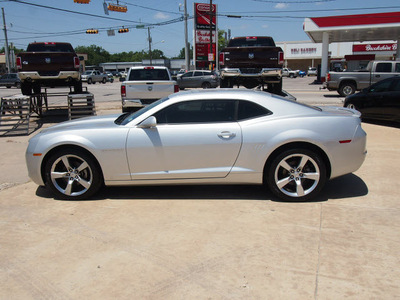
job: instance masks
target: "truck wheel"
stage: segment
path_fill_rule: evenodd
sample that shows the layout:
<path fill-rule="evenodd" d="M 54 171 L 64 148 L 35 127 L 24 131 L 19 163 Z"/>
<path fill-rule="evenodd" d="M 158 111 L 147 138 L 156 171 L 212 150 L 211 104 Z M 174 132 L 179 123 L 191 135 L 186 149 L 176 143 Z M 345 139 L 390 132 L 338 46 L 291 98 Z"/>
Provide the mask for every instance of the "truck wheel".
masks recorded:
<path fill-rule="evenodd" d="M 354 94 L 356 89 L 354 84 L 352 83 L 342 83 L 339 88 L 338 93 L 343 97 L 350 96 L 348 95 Z"/>
<path fill-rule="evenodd" d="M 24 82 L 22 82 L 21 85 L 21 93 L 24 95 L 28 95 L 28 96 L 32 95 L 32 88 L 31 84 L 28 84 Z"/>
<path fill-rule="evenodd" d="M 247 81 L 243 83 L 244 87 L 248 89 L 252 89 L 258 86 L 259 85 L 258 81 L 252 80 L 251 81 Z"/>
<path fill-rule="evenodd" d="M 90 77 L 87 81 L 88 84 L 92 84 L 92 82 L 93 82 L 91 78 Z"/>
<path fill-rule="evenodd" d="M 274 83 L 268 84 L 267 90 L 269 93 L 278 94 L 276 95 L 281 95 L 282 93 L 282 78 L 281 78 L 279 83 Z"/>
<path fill-rule="evenodd" d="M 33 93 L 36 94 L 40 94 L 41 92 L 41 86 L 39 85 L 33 85 Z"/>
<path fill-rule="evenodd" d="M 108 80 L 104 77 L 102 80 L 102 82 L 104 85 L 107 81 Z"/>
<path fill-rule="evenodd" d="M 74 92 L 77 94 L 82 93 L 82 81 L 79 81 L 75 83 L 74 86 Z"/>
<path fill-rule="evenodd" d="M 220 84 L 220 88 L 232 88 L 233 86 L 233 82 L 232 84 L 231 80 L 227 79 L 221 79 Z"/>

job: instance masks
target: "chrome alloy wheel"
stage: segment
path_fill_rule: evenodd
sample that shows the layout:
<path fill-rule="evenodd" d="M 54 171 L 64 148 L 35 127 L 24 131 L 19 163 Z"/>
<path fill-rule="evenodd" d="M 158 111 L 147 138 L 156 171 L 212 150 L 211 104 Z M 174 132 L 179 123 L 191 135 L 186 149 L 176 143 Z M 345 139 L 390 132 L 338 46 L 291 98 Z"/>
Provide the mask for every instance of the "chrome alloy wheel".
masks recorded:
<path fill-rule="evenodd" d="M 78 196 L 83 194 L 89 190 L 92 184 L 93 180 L 93 173 L 91 168 L 87 162 L 79 156 L 67 154 L 62 156 L 55 160 L 51 167 L 50 172 L 50 177 L 53 184 L 56 189 L 61 193 L 67 196 Z"/>
<path fill-rule="evenodd" d="M 321 177 L 320 170 L 316 161 L 307 155 L 298 153 L 300 154 L 292 154 L 285 157 L 279 162 L 275 170 L 274 178 L 276 186 L 284 194 L 290 197 L 298 198 L 310 194 L 317 187 Z"/>

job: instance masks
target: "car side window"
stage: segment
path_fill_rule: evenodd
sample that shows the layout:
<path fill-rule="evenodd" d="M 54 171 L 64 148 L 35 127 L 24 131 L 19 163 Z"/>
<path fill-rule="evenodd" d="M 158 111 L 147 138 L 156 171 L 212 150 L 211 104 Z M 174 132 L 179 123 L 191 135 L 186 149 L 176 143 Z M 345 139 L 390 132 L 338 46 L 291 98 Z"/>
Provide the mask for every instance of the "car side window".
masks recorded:
<path fill-rule="evenodd" d="M 400 63 L 396 63 L 395 66 L 395 72 L 400 72 Z"/>
<path fill-rule="evenodd" d="M 235 100 L 196 100 L 194 101 L 188 101 L 174 104 L 156 113 L 155 116 L 158 124 L 177 124 L 200 123 L 230 122 L 235 120 Z"/>
<path fill-rule="evenodd" d="M 243 100 L 241 100 L 240 102 L 239 100 L 238 113 L 238 121 L 253 118 L 264 116 L 273 114 L 272 113 L 272 112 L 265 108 L 255 103 Z"/>
<path fill-rule="evenodd" d="M 380 82 L 379 82 L 374 85 L 371 86 L 369 91 L 372 92 L 384 92 L 389 90 L 389 88 L 393 81 L 391 80 L 384 80 Z"/>
<path fill-rule="evenodd" d="M 203 76 L 203 72 L 197 71 L 194 72 L 194 76 L 197 76 L 195 77 L 199 76 Z"/>
<path fill-rule="evenodd" d="M 388 73 L 392 72 L 392 63 L 378 63 L 376 67 L 376 72 L 390 72 Z"/>
<path fill-rule="evenodd" d="M 191 77 L 193 74 L 193 72 L 188 72 L 184 74 L 180 77 L 186 78 L 187 77 Z"/>
<path fill-rule="evenodd" d="M 400 80 L 395 80 L 395 81 L 391 89 L 393 91 L 400 92 Z"/>

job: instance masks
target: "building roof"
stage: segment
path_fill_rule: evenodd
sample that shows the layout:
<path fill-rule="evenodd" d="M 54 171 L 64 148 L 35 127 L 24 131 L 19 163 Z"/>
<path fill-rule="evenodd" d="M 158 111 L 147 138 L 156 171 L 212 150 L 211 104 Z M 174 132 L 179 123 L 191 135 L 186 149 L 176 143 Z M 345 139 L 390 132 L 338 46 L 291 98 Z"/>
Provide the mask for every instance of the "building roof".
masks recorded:
<path fill-rule="evenodd" d="M 323 32 L 329 32 L 329 42 L 342 42 L 365 41 L 390 40 L 397 40 L 400 36 L 400 12 L 391 12 L 387 13 L 364 14 L 358 15 L 350 15 L 310 18 L 306 18 L 303 26 L 304 30 L 311 40 L 318 43 L 322 42 L 322 38 Z"/>

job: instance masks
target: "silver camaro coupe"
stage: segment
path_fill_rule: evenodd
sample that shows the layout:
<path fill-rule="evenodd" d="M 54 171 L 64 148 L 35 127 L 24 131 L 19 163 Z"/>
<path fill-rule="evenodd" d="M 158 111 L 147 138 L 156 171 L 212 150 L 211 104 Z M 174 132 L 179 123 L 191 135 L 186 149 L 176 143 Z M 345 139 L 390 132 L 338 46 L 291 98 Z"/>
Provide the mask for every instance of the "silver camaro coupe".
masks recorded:
<path fill-rule="evenodd" d="M 360 113 L 351 109 L 336 107 L 311 107 L 261 91 L 222 89 L 214 90 L 181 92 L 160 100 L 136 112 L 129 114 L 99 116 L 65 122 L 43 130 L 31 139 L 25 155 L 30 178 L 39 185 L 45 185 L 53 191 L 56 198 L 71 199 L 86 199 L 96 193 L 104 184 L 108 186 L 125 185 L 238 184 L 266 184 L 274 195 L 285 200 L 303 201 L 313 198 L 320 192 L 327 180 L 356 171 L 362 164 L 366 155 L 366 134 L 361 127 Z"/>

